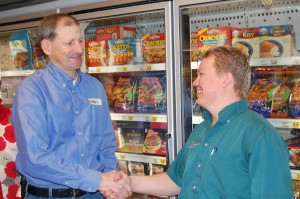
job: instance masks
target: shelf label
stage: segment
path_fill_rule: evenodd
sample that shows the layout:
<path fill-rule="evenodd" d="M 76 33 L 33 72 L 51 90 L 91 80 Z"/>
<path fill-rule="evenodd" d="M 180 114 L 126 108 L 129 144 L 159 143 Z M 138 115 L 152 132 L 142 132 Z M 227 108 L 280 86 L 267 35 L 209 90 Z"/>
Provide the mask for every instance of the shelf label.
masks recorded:
<path fill-rule="evenodd" d="M 125 67 L 121 67 L 121 72 L 126 72 L 127 71 L 127 67 L 123 66 Z"/>
<path fill-rule="evenodd" d="M 296 173 L 295 176 L 296 179 L 299 180 L 300 180 L 300 173 Z"/>
<path fill-rule="evenodd" d="M 160 159 L 159 162 L 159 164 L 166 165 L 166 160 L 164 159 Z"/>
<path fill-rule="evenodd" d="M 157 117 L 151 117 L 151 122 L 156 122 L 157 121 Z"/>
<path fill-rule="evenodd" d="M 124 160 L 125 159 L 125 155 L 120 155 L 119 158 L 120 160 Z"/>
<path fill-rule="evenodd" d="M 300 126 L 300 122 L 292 122 L 292 128 L 299 128 Z"/>
<path fill-rule="evenodd" d="M 134 120 L 133 119 L 133 116 L 127 116 L 127 120 L 130 121 Z"/>
<path fill-rule="evenodd" d="M 99 67 L 95 69 L 96 74 L 97 73 L 100 73 L 101 71 L 101 69 Z"/>

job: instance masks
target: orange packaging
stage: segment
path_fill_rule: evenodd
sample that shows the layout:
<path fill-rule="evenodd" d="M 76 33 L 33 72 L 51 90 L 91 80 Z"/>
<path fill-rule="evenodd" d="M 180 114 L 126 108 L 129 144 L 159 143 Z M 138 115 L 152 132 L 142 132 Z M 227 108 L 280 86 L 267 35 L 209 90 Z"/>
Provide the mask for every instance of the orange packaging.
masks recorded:
<path fill-rule="evenodd" d="M 198 61 L 198 33 L 196 32 L 191 32 L 190 37 L 190 58 L 192 62 Z"/>
<path fill-rule="evenodd" d="M 219 27 L 209 28 L 199 29 L 198 34 L 198 43 L 199 55 L 200 59 L 207 50 L 213 47 L 225 45 L 227 46 L 231 46 L 232 40 L 232 31 L 231 27 L 227 26 L 223 26 L 225 27 Z"/>
<path fill-rule="evenodd" d="M 109 26 L 111 27 L 97 28 L 96 31 L 96 40 L 108 40 L 126 38 L 135 38 L 136 36 L 136 27 L 115 26 L 114 26 Z"/>
<path fill-rule="evenodd" d="M 86 40 L 85 49 L 86 47 L 86 66 L 89 67 L 103 66 L 107 66 L 107 41 Z"/>
<path fill-rule="evenodd" d="M 142 47 L 144 63 L 165 63 L 166 61 L 166 56 L 165 37 L 165 33 L 157 33 L 153 34 L 143 34 L 142 37 Z"/>

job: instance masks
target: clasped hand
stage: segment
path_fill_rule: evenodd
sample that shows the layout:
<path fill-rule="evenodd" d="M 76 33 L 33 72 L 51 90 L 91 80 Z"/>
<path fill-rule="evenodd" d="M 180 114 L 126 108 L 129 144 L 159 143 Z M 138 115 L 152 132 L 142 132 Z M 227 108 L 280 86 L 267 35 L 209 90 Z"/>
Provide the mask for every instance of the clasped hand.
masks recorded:
<path fill-rule="evenodd" d="M 131 182 L 131 178 L 122 172 L 110 171 L 112 172 L 103 173 L 102 176 L 101 182 L 99 188 L 100 193 L 105 197 L 109 199 L 125 199 L 132 195 L 132 191 Z"/>

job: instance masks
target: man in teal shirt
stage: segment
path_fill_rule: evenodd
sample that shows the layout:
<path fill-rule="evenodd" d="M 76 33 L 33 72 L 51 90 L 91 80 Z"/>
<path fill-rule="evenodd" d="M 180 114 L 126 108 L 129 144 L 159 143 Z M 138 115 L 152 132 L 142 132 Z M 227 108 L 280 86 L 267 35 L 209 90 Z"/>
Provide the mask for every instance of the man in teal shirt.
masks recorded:
<path fill-rule="evenodd" d="M 183 199 L 219 199 L 223 198 L 230 199 L 293 199 L 291 174 L 289 168 L 289 153 L 284 141 L 275 128 L 271 126 L 269 122 L 255 112 L 249 110 L 246 98 L 250 83 L 250 69 L 248 57 L 236 48 L 221 46 L 212 49 L 205 53 L 199 67 L 197 79 L 192 83 L 197 91 L 197 103 L 207 110 L 203 114 L 204 121 L 194 129 L 190 137 L 168 169 L 166 173 L 150 176 L 131 176 L 131 180 L 133 192 L 144 193 L 154 195 L 177 195 Z"/>

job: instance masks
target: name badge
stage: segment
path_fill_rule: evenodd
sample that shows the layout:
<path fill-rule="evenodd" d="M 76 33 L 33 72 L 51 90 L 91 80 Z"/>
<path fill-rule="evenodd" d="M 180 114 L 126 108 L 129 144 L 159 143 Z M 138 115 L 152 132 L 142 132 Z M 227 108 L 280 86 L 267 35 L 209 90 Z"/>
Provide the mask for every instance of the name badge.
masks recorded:
<path fill-rule="evenodd" d="M 88 102 L 89 101 L 91 105 L 97 106 L 102 105 L 101 99 L 99 98 L 88 98 Z"/>

